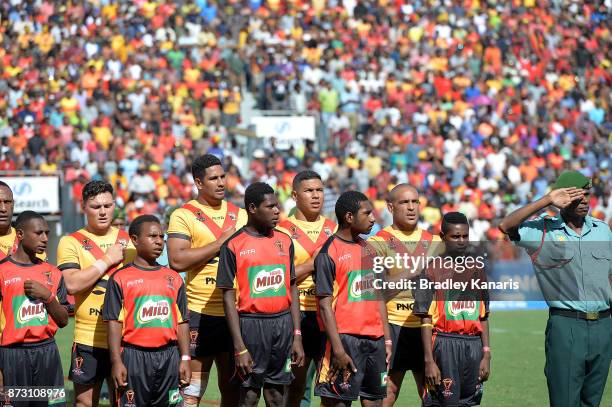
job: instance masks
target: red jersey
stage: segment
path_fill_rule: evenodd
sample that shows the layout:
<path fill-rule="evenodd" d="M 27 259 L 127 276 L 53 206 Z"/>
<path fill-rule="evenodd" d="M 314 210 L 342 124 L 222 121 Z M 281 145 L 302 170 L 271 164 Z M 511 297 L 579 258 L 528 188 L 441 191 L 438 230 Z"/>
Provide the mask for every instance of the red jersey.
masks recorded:
<path fill-rule="evenodd" d="M 486 281 L 483 270 L 473 271 L 467 270 L 461 273 L 451 270 L 429 267 L 425 272 L 414 293 L 415 298 L 414 315 L 427 316 L 432 317 L 433 333 L 439 332 L 469 335 L 481 335 L 482 331 L 481 321 L 488 318 L 489 306 L 488 291 L 474 287 L 471 282 Z M 461 283 L 468 283 L 464 286 L 460 286 Z"/>
<path fill-rule="evenodd" d="M 328 239 L 315 259 L 314 273 L 317 301 L 322 297 L 332 296 L 332 307 L 335 314 L 338 333 L 357 335 L 373 338 L 381 338 L 384 334 L 382 317 L 380 311 L 381 304 L 376 294 L 374 286 L 375 274 L 373 270 L 373 257 L 377 253 L 362 239 L 357 242 L 347 241 L 334 234 Z"/>
<path fill-rule="evenodd" d="M 216 284 L 219 289 L 237 289 L 238 312 L 242 313 L 257 314 L 273 314 L 288 311 L 292 302 L 290 286 L 295 279 L 294 262 L 294 249 L 291 238 L 286 234 L 275 229 L 267 236 L 252 233 L 243 227 L 225 242 L 221 248 Z"/>
<path fill-rule="evenodd" d="M 108 321 L 119 321 L 123 323 L 123 342 L 140 347 L 153 348 L 161 347 L 177 340 L 178 324 L 188 320 L 187 303 L 184 284 L 180 275 L 167 267 L 144 268 L 132 263 L 117 271 L 111 276 L 106 293 L 103 308 L 103 320 Z"/>
<path fill-rule="evenodd" d="M 53 318 L 49 318 L 45 304 L 40 300 L 33 300 L 25 295 L 24 282 L 29 279 L 39 282 L 45 286 L 52 292 L 56 293 L 57 300 L 62 304 L 66 304 L 66 291 L 61 273 L 55 266 L 43 261 L 33 264 L 16 263 L 10 256 L 0 260 L 0 345 L 5 346 L 20 343 L 34 343 L 53 338 L 59 328 Z"/>

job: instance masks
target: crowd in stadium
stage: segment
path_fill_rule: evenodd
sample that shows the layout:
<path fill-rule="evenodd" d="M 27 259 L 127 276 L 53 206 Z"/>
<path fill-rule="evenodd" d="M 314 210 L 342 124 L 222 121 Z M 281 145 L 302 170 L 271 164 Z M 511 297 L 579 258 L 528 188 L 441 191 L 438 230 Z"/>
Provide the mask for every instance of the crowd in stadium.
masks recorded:
<path fill-rule="evenodd" d="M 576 169 L 593 179 L 593 216 L 612 221 L 610 185 L 611 144 L 610 4 L 598 1 L 566 2 L 558 0 L 468 1 L 335 0 L 295 1 L 69 1 L 5 1 L 0 6 L 0 131 L 1 143 L 0 170 L 62 171 L 77 200 L 86 181 L 106 177 L 114 186 L 128 221 L 143 213 L 163 214 L 190 198 L 194 192 L 189 167 L 195 155 L 210 152 L 221 158 L 227 167 L 229 199 L 239 204 L 247 184 L 260 179 L 278 190 L 286 215 L 294 205 L 289 196 L 291 180 L 299 169 L 311 168 L 322 174 L 330 206 L 345 189 L 363 190 L 375 204 L 378 225 L 390 224 L 383 200 L 392 186 L 406 181 L 423 191 L 422 224 L 438 231 L 442 213 L 458 209 L 471 220 L 473 239 L 498 238 L 497 220 L 516 207 L 544 195 L 550 182 L 564 169 Z M 248 91 L 256 98 L 258 109 L 292 109 L 297 115 L 315 111 L 324 126 L 318 142 L 296 150 L 259 149 L 249 158 L 231 130 L 241 121 L 239 105 Z"/>

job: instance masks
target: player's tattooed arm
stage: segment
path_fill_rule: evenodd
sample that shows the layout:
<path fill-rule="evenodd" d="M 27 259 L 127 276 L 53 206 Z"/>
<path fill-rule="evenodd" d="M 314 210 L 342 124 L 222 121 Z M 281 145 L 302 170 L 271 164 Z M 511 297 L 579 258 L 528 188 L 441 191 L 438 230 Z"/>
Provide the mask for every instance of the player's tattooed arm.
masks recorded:
<path fill-rule="evenodd" d="M 421 331 L 424 354 L 425 370 L 425 383 L 429 388 L 440 384 L 441 380 L 441 373 L 434 359 L 432 345 L 432 319 L 428 315 L 427 317 L 422 317 L 422 324 Z"/>
<path fill-rule="evenodd" d="M 123 324 L 120 321 L 112 320 L 108 322 L 108 342 L 111 362 L 112 366 L 111 375 L 115 387 L 121 391 L 127 386 L 127 370 L 121 359 L 121 345 Z"/>
<path fill-rule="evenodd" d="M 483 382 L 487 381 L 490 375 L 490 365 L 491 355 L 490 350 L 486 350 L 488 351 L 483 351 L 483 357 L 480 363 L 479 370 L 479 381 Z M 481 336 L 483 348 L 489 348 L 489 327 L 488 320 L 481 320 L 482 332 Z"/>
<path fill-rule="evenodd" d="M 241 334 L 238 313 L 236 309 L 236 299 L 235 290 L 222 288 L 223 292 L 223 297 L 224 309 L 228 325 L 234 346 L 235 360 L 237 371 L 243 379 L 249 374 L 251 373 L 254 362 L 248 350 L 245 345 Z"/>

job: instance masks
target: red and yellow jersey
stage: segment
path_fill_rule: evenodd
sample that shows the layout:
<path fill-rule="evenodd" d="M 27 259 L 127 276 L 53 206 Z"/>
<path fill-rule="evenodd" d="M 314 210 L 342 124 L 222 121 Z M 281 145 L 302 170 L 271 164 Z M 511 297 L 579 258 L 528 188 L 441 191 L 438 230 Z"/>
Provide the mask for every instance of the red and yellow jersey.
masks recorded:
<path fill-rule="evenodd" d="M 315 222 L 311 222 L 298 220 L 294 215 L 278 223 L 278 229 L 283 232 L 289 234 L 294 244 L 295 254 L 294 265 L 298 266 L 307 262 L 314 260 L 313 255 L 337 229 L 336 223 L 322 216 Z M 300 299 L 300 309 L 303 311 L 316 311 L 316 301 L 314 281 L 311 274 L 304 280 L 298 284 L 298 288 Z"/>
<path fill-rule="evenodd" d="M 201 204 L 194 199 L 182 207 L 174 211 L 171 216 L 168 231 L 168 238 L 180 238 L 190 241 L 192 248 L 203 247 L 218 240 L 223 231 L 233 226 L 238 229 L 245 225 L 247 220 L 246 211 L 224 200 L 219 210 Z M 217 270 L 219 262 L 218 255 L 207 263 L 187 270 L 186 287 L 187 302 L 189 310 L 202 314 L 217 316 L 224 316 L 222 293 L 216 288 Z"/>
<path fill-rule="evenodd" d="M 402 256 L 407 253 L 411 259 L 411 264 L 415 266 L 414 275 L 405 269 L 388 269 L 386 278 L 391 279 L 399 275 L 405 275 L 405 278 L 410 278 L 420 274 L 426 263 L 427 257 L 437 256 L 442 250 L 441 238 L 421 229 L 416 229 L 411 233 L 407 233 L 392 227 L 388 226 L 369 239 L 369 243 L 375 248 L 378 256 L 385 257 L 394 257 L 398 254 Z M 387 310 L 389 323 L 406 327 L 421 327 L 421 318 L 412 314 L 414 301 L 411 290 L 404 290 L 387 302 Z"/>
<path fill-rule="evenodd" d="M 486 277 L 480 277 L 481 271 L 464 271 L 460 273 L 451 270 L 429 267 L 422 278 L 430 285 L 424 289 L 421 281 L 415 291 L 415 304 L 413 314 L 421 316 L 431 316 L 433 326 L 433 333 L 439 332 L 469 335 L 480 335 L 482 331 L 481 320 L 488 318 L 489 310 L 489 299 L 487 290 L 477 289 L 472 289 L 471 281 L 481 280 L 486 281 Z M 467 283 L 464 289 L 458 284 Z"/>
<path fill-rule="evenodd" d="M 317 298 L 332 296 L 332 308 L 335 314 L 338 333 L 357 335 L 378 338 L 383 336 L 383 321 L 380 311 L 379 299 L 375 291 L 374 284 L 375 274 L 373 270 L 373 258 L 376 253 L 363 239 L 358 242 L 347 241 L 334 234 L 328 239 L 315 259 L 315 288 Z"/>
<path fill-rule="evenodd" d="M 85 269 L 94 264 L 96 260 L 100 259 L 108 248 L 117 243 L 121 243 L 127 246 L 124 263 L 131 262 L 135 255 L 135 249 L 125 231 L 112 227 L 105 236 L 99 236 L 82 229 L 70 235 L 61 237 L 57 250 L 58 262 L 58 268 L 63 271 L 69 269 Z M 107 339 L 107 328 L 102 319 L 102 308 L 110 274 L 113 270 L 109 270 L 92 288 L 75 295 L 75 327 L 74 342 L 88 346 L 103 348 L 108 348 Z"/>
<path fill-rule="evenodd" d="M 217 287 L 237 290 L 237 305 L 239 313 L 260 314 L 273 314 L 287 311 L 290 307 L 292 299 L 290 285 L 295 280 L 294 263 L 294 248 L 290 237 L 286 234 L 275 229 L 268 236 L 264 236 L 250 232 L 246 228 L 242 228 L 225 242 L 221 248 Z"/>
<path fill-rule="evenodd" d="M 10 233 L 6 235 L 0 237 L 0 257 L 2 258 L 6 257 L 10 255 L 16 251 L 19 243 L 16 236 L 16 231 L 12 226 L 10 229 Z"/>
<path fill-rule="evenodd" d="M 58 329 L 56 322 L 48 315 L 45 304 L 40 300 L 33 300 L 26 295 L 24 289 L 24 281 L 29 280 L 36 281 L 44 285 L 52 292 L 56 293 L 57 300 L 62 304 L 66 304 L 66 292 L 61 272 L 54 266 L 46 262 L 41 261 L 35 264 L 23 264 L 15 262 L 10 256 L 0 260 L 0 345 L 5 346 L 20 343 L 33 343 L 53 338 Z"/>
<path fill-rule="evenodd" d="M 114 273 L 109 281 L 103 308 L 103 321 L 118 321 L 123 323 L 123 329 L 122 334 L 123 342 L 141 347 L 152 348 L 161 347 L 177 340 L 178 324 L 188 320 L 187 302 L 184 283 L 180 275 L 167 267 L 144 268 L 132 263 Z"/>

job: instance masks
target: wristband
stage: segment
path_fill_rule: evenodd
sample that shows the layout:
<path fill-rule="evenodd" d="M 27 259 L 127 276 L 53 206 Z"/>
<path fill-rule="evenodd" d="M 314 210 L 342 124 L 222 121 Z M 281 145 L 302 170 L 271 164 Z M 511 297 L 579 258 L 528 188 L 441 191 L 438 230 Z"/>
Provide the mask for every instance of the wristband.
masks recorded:
<path fill-rule="evenodd" d="M 235 353 L 234 356 L 240 356 L 244 354 L 248 353 L 248 349 L 244 349 L 244 350 Z"/>
<path fill-rule="evenodd" d="M 297 329 L 294 330 L 294 335 L 301 336 L 302 334 L 301 330 Z"/>
<path fill-rule="evenodd" d="M 392 345 L 393 343 L 393 341 L 391 340 L 385 340 L 385 345 Z"/>
<path fill-rule="evenodd" d="M 107 263 L 102 259 L 98 259 L 100 260 L 96 260 L 96 261 L 93 265 L 98 271 L 100 275 L 104 274 L 108 268 L 109 267 Z"/>
<path fill-rule="evenodd" d="M 483 352 L 490 352 L 491 350 L 492 349 L 488 346 L 484 346 L 483 348 Z"/>
<path fill-rule="evenodd" d="M 181 357 L 181 361 L 190 361 L 191 359 L 192 358 L 188 355 L 182 355 Z"/>
<path fill-rule="evenodd" d="M 43 302 L 47 305 L 50 304 L 56 297 L 54 293 L 52 291 L 48 299 L 45 301 Z"/>
<path fill-rule="evenodd" d="M 421 327 L 428 327 L 433 328 L 433 324 L 427 323 L 426 324 L 422 324 Z"/>

